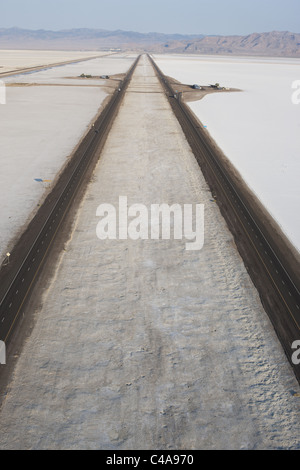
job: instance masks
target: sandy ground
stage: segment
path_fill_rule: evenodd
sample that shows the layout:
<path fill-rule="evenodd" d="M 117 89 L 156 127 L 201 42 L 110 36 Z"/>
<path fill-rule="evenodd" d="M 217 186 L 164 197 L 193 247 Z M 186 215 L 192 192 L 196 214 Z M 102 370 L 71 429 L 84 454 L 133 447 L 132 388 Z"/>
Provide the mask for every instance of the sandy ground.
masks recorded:
<path fill-rule="evenodd" d="M 203 177 L 147 59 L 143 58 L 135 73 L 78 214 L 54 276 L 43 296 L 42 307 L 35 312 L 35 326 L 19 359 L 0 413 L 0 449 L 299 449 L 300 400 L 293 395 L 298 385 L 236 249 L 231 235 L 210 195 Z M 128 196 L 128 204 L 179 203 L 203 203 L 205 207 L 205 244 L 201 251 L 186 251 L 185 240 L 99 240 L 96 236 L 96 208 L 102 203 L 118 204 L 118 196 Z"/>

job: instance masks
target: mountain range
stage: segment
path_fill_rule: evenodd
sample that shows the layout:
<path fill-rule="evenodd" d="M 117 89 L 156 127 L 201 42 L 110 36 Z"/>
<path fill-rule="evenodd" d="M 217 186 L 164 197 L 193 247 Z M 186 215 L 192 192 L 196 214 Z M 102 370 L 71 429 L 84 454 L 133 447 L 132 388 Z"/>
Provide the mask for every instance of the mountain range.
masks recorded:
<path fill-rule="evenodd" d="M 158 33 L 141 33 L 121 30 L 111 31 L 100 29 L 73 29 L 57 31 L 43 30 L 30 30 L 18 28 L 0 28 L 0 49 L 36 49 L 69 50 L 102 50 L 109 49 L 132 50 L 142 52 L 165 53 L 208 54 L 291 57 L 300 57 L 300 33 L 282 32 L 278 31 L 250 34 L 245 36 L 196 35 L 168 34 Z"/>

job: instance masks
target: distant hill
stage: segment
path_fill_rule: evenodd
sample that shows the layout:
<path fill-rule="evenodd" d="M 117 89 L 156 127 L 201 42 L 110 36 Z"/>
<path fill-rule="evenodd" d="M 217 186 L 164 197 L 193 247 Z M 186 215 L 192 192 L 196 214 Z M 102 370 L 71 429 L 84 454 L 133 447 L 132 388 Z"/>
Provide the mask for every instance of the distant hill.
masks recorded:
<path fill-rule="evenodd" d="M 288 32 L 279 32 L 275 31 L 266 33 L 255 33 L 245 36 L 208 36 L 187 42 L 179 46 L 178 52 L 209 54 L 219 54 L 250 55 L 273 56 L 300 57 L 300 34 L 296 34 Z M 175 53 L 176 47 L 174 50 L 171 43 L 170 46 Z"/>
<path fill-rule="evenodd" d="M 0 49 L 27 49 L 80 50 L 96 50 L 111 49 L 132 50 L 161 53 L 167 52 L 195 54 L 246 55 L 288 57 L 300 57 L 300 34 L 296 33 L 275 31 L 263 33 L 255 33 L 245 36 L 212 36 L 151 33 L 141 33 L 121 30 L 111 31 L 100 29 L 74 29 L 57 31 L 37 30 L 29 30 L 17 28 L 0 29 Z"/>

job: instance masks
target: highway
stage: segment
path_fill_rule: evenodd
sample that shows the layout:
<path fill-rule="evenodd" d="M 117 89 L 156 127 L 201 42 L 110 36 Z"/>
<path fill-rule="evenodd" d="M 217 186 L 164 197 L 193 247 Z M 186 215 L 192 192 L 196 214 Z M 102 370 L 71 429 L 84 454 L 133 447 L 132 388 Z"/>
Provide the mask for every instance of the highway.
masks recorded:
<path fill-rule="evenodd" d="M 180 95 L 176 95 L 167 79 L 150 56 L 149 57 L 164 88 L 167 97 L 173 110 L 179 121 L 187 139 L 225 219 L 234 237 L 237 246 L 250 276 L 259 293 L 263 305 L 273 325 L 284 350 L 300 384 L 300 365 L 293 364 L 291 357 L 293 352 L 291 347 L 294 341 L 300 340 L 300 305 L 299 278 L 298 274 L 282 255 L 282 251 L 265 231 L 264 224 L 247 198 L 219 157 L 212 146 L 202 125 L 182 100 Z"/>
<path fill-rule="evenodd" d="M 79 146 L 67 167 L 63 171 L 57 183 L 18 242 L 11 253 L 9 264 L 1 268 L 0 275 L 0 339 L 7 344 L 14 328 L 42 267 L 45 263 L 50 248 L 54 241 L 75 197 L 83 183 L 87 169 L 96 163 L 97 156 L 104 144 L 139 58 L 138 57 L 96 121 Z"/>

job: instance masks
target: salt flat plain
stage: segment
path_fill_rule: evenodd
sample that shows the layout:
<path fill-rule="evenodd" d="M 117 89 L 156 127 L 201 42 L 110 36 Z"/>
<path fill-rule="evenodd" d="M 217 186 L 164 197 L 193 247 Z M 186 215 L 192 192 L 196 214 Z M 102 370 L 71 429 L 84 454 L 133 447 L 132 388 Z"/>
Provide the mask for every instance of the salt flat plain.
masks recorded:
<path fill-rule="evenodd" d="M 297 382 L 237 250 L 225 222 L 212 198 L 203 176 L 150 64 L 144 56 L 137 67 L 71 230 L 53 277 L 43 289 L 42 301 L 34 313 L 34 329 L 27 338 L 0 412 L 0 449 L 267 449 L 299 449 L 299 400 L 292 392 L 298 390 Z M 102 203 L 118 204 L 119 195 L 127 195 L 129 204 L 176 203 L 205 204 L 205 244 L 201 251 L 186 251 L 185 240 L 99 240 L 96 235 L 98 205 Z"/>
<path fill-rule="evenodd" d="M 94 51 L 58 51 L 20 50 L 0 50 L 0 73 L 11 72 L 9 71 L 44 65 L 73 60 L 78 60 L 78 59 L 103 55 L 107 55 L 107 52 L 101 52 L 97 53 Z"/>
<path fill-rule="evenodd" d="M 36 210 L 37 206 L 52 185 L 58 172 L 67 161 L 71 153 L 88 129 L 101 107 L 104 100 L 108 95 L 112 83 L 104 80 L 84 80 L 65 77 L 77 77 L 83 73 L 93 75 L 125 73 L 133 62 L 135 56 L 111 55 L 79 63 L 51 68 L 42 71 L 17 75 L 3 79 L 6 85 L 6 105 L 0 105 L 0 197 L 1 203 L 0 256 L 11 250 L 14 239 Z M 35 55 L 35 64 L 41 63 L 44 57 L 43 52 Z M 29 58 L 27 64 L 32 65 L 33 59 Z M 71 55 L 64 55 L 60 59 L 67 58 Z M 38 182 L 34 179 L 41 179 L 46 182 Z M 73 56 L 79 57 L 81 53 L 77 53 Z M 59 53 L 54 59 L 59 59 Z"/>
<path fill-rule="evenodd" d="M 300 59 L 255 58 L 163 55 L 153 55 L 158 65 L 165 74 L 187 84 L 208 85 L 218 83 L 222 86 L 241 89 L 241 92 L 207 95 L 200 101 L 188 103 L 217 144 L 239 172 L 244 180 L 270 213 L 296 248 L 300 251 L 300 219 L 299 215 L 300 197 L 299 183 L 300 169 L 300 106 L 292 103 L 292 83 L 300 78 Z"/>

